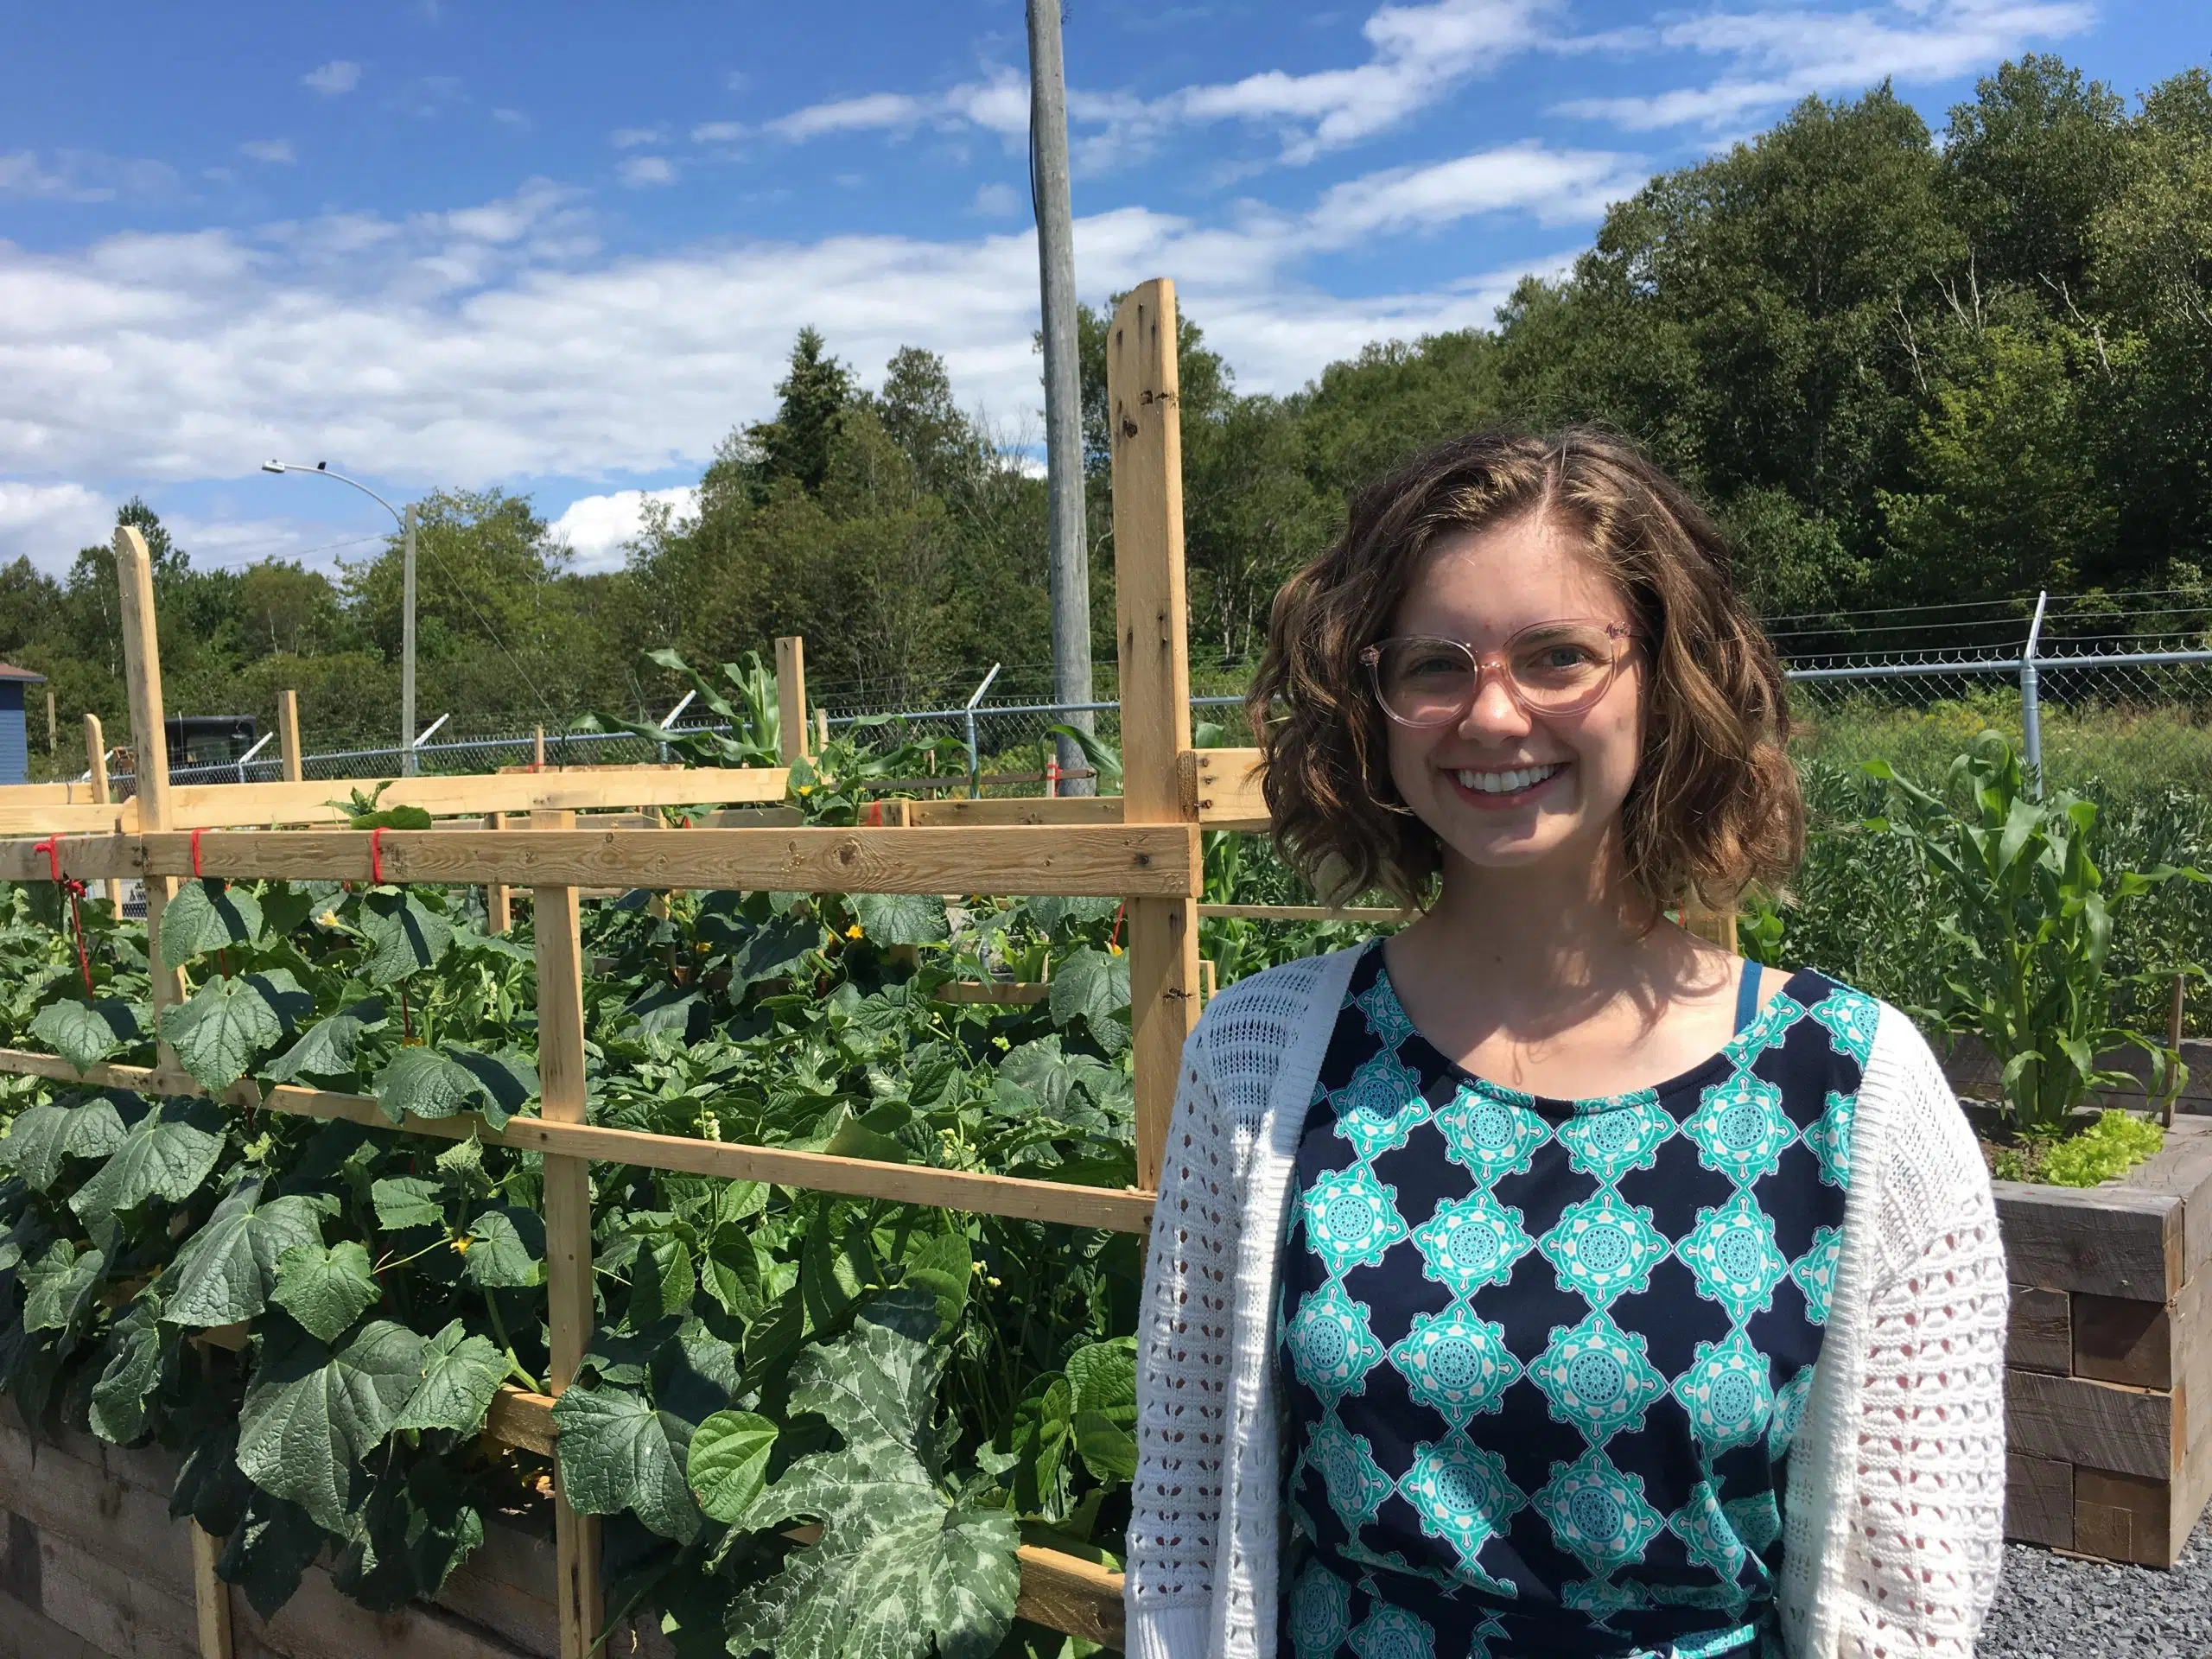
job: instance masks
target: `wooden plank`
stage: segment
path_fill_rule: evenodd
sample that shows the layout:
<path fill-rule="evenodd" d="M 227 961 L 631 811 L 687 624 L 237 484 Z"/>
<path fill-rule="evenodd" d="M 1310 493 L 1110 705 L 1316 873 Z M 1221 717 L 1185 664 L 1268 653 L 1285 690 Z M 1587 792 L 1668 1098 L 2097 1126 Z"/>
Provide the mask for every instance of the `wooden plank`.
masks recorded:
<path fill-rule="evenodd" d="M 387 882 L 632 888 L 737 888 L 784 891 L 1154 896 L 1196 894 L 1203 874 L 1196 826 L 1154 825 L 1066 828 L 702 830 L 674 836 L 650 831 L 580 830 L 517 836 L 486 831 L 388 831 L 377 839 L 382 878 Z M 199 842 L 202 873 L 237 879 L 372 880 L 372 834 L 351 830 L 207 831 Z M 60 851 L 63 872 L 78 875 L 182 875 L 193 870 L 192 836 L 91 836 L 63 842 Z M 0 842 L 0 880 L 38 880 L 48 874 L 48 855 L 18 840 Z"/>
<path fill-rule="evenodd" d="M 427 1120 L 410 1114 L 395 1127 L 373 1096 L 278 1084 L 259 1095 L 251 1080 L 243 1080 L 223 1096 L 231 1103 L 447 1140 L 467 1139 L 602 1162 L 672 1171 L 1090 1228 L 1142 1234 L 1148 1227 L 1154 1194 L 1135 1189 L 1108 1189 L 975 1172 L 898 1164 L 730 1142 L 707 1141 L 594 1125 L 514 1117 L 504 1129 L 494 1129 L 473 1113 Z M 205 1097 L 207 1090 L 181 1072 L 165 1076 L 149 1069 L 99 1063 L 80 1076 L 60 1056 L 0 1049 L 0 1071 L 149 1093 Z"/>
<path fill-rule="evenodd" d="M 2110 1298 L 2077 1293 L 2071 1297 L 2072 1371 L 2075 1376 L 2141 1388 L 2168 1390 L 2174 1386 L 2172 1358 L 2173 1334 L 2170 1305 Z"/>
<path fill-rule="evenodd" d="M 570 886 L 537 886 L 531 893 L 537 969 L 538 1063 L 542 1115 L 548 1122 L 578 1126 L 586 1118 L 587 1065 L 582 991 L 584 971 L 576 893 Z M 569 1386 L 588 1346 L 595 1319 L 591 1249 L 591 1195 L 588 1162 L 571 1155 L 549 1155 L 543 1159 L 543 1203 L 545 1222 L 550 1344 L 549 1393 L 556 1398 Z M 604 1621 L 598 1518 L 573 1510 L 556 1467 L 556 1591 L 562 1659 L 587 1659 Z M 564 830 L 573 820 L 564 813 L 532 819 L 533 834 Z"/>
<path fill-rule="evenodd" d="M 2025 1454 L 2167 1482 L 2177 1471 L 2184 1446 L 2179 1427 L 2186 1423 L 2183 1402 L 2174 1395 L 2030 1371 L 2007 1371 L 2005 1396 L 2008 1449 Z"/>
<path fill-rule="evenodd" d="M 2011 1279 L 2049 1288 L 2162 1303 L 2171 1300 L 2183 1283 L 2183 1204 L 2173 1195 L 2120 1188 L 2071 1189 L 2000 1180 L 1993 1183 Z"/>
<path fill-rule="evenodd" d="M 168 830 L 172 822 L 161 670 L 149 557 L 144 539 L 135 527 L 119 524 L 112 537 L 120 594 L 119 619 L 128 698 L 135 747 L 134 804 L 140 827 L 157 830 Z M 181 970 L 161 966 L 159 938 L 162 914 L 177 890 L 174 874 L 190 872 L 189 861 L 180 871 L 144 876 L 151 1009 L 157 1028 L 162 1011 L 185 1001 Z M 178 1070 L 174 1052 L 166 1041 L 156 1041 L 157 1068 L 168 1072 Z"/>
<path fill-rule="evenodd" d="M 486 931 L 493 935 L 504 935 L 512 930 L 512 890 L 508 883 L 493 882 L 486 885 Z M 507 814 L 494 812 L 485 815 L 484 828 L 488 831 L 497 832 L 505 829 Z"/>
<path fill-rule="evenodd" d="M 105 804 L 111 802 L 111 788 L 104 733 L 99 716 L 87 712 L 83 717 L 84 734 L 88 760 L 89 785 L 93 802 Z M 110 878 L 103 885 L 111 914 L 119 920 L 124 912 L 124 897 L 121 881 Z"/>
<path fill-rule="evenodd" d="M 805 696 L 804 639 L 798 636 L 779 636 L 774 640 L 778 691 L 779 757 L 786 768 L 809 753 Z"/>
<path fill-rule="evenodd" d="M 2090 1467 L 2077 1467 L 2075 1471 L 2075 1516 L 2073 1550 L 2101 1558 L 2164 1568 L 2172 1567 L 2179 1548 L 2171 1523 L 2171 1492 L 2167 1481 Z"/>
<path fill-rule="evenodd" d="M 1175 296 L 1172 282 L 1158 278 L 1137 286 L 1118 306 L 1108 335 L 1108 407 L 1113 489 L 1124 825 L 1189 823 L 1199 815 L 1185 788 L 1182 756 L 1192 749 Z M 1199 1014 L 1196 885 L 1174 897 L 1128 897 L 1128 913 L 1137 1173 L 1141 1186 L 1155 1187 L 1187 1037 Z"/>
<path fill-rule="evenodd" d="M 919 800 L 909 803 L 911 823 L 918 826 L 1039 824 L 1069 825 L 1110 825 L 1122 823 L 1122 804 L 1121 797 L 1032 798 Z"/>
<path fill-rule="evenodd" d="M 781 768 L 682 768 L 637 767 L 586 772 L 579 769 L 505 773 L 350 779 L 253 784 L 206 784 L 175 787 L 168 826 L 183 829 L 278 823 L 342 823 L 348 814 L 343 804 L 356 789 L 366 793 L 386 783 L 379 806 L 416 805 L 435 816 L 477 816 L 493 810 L 510 812 L 783 801 L 788 774 Z"/>
<path fill-rule="evenodd" d="M 279 746 L 283 780 L 294 783 L 303 781 L 302 755 L 300 732 L 296 690 L 286 688 L 280 691 L 278 711 Z"/>
<path fill-rule="evenodd" d="M 2037 1287 L 2012 1287 L 2006 1361 L 2008 1367 L 2064 1375 L 2072 1374 L 2073 1344 L 2070 1315 L 2070 1300 L 2067 1293 Z"/>
<path fill-rule="evenodd" d="M 136 833 L 139 824 L 139 809 L 135 799 L 118 804 L 101 804 L 87 801 L 77 804 L 24 806 L 0 804 L 0 836 L 41 836 L 56 833 L 71 836 L 104 836 L 119 833 Z"/>
<path fill-rule="evenodd" d="M 554 1456 L 558 1434 L 551 1415 L 555 1396 L 526 1392 L 509 1385 L 502 1385 L 487 1412 L 484 1432 L 500 1444 L 524 1448 L 549 1458 Z"/>
<path fill-rule="evenodd" d="M 232 1659 L 232 1636 L 229 1586 L 216 1575 L 215 1567 L 224 1542 L 204 1531 L 194 1520 L 187 1523 L 190 1537 L 200 1659 Z"/>
<path fill-rule="evenodd" d="M 2127 1174 L 2128 1190 L 2170 1193 L 2183 1200 L 2183 1279 L 2191 1281 L 2212 1266 L 2212 1122 L 2200 1119 L 2178 1119 L 2165 1129 L 2165 1144 L 2157 1154 Z M 2212 1081 L 2212 1067 L 2207 1067 L 2206 1078 Z M 2212 1050 L 2204 1058 L 2212 1061 Z"/>
<path fill-rule="evenodd" d="M 1261 782 L 1262 752 L 1256 748 L 1216 748 L 1189 750 L 1180 774 L 1189 812 L 1209 828 L 1264 833 L 1271 830 L 1271 821 Z"/>
<path fill-rule="evenodd" d="M 1021 1577 L 1017 1616 L 1046 1627 L 1116 1649 L 1124 1643 L 1123 1574 L 1076 1556 L 1025 1544 L 1016 1551 Z"/>
<path fill-rule="evenodd" d="M 1694 903 L 1683 905 L 1680 912 L 1680 924 L 1685 931 L 1719 945 L 1732 953 L 1737 950 L 1738 916 L 1734 910 L 1716 910 Z"/>
<path fill-rule="evenodd" d="M 2062 1549 L 2074 1548 L 2075 1501 L 2073 1466 L 2064 1463 L 2009 1452 L 2006 1459 L 2007 1478 L 2003 1530 L 2005 1538 Z"/>
<path fill-rule="evenodd" d="M 950 1004 L 1015 1007 L 1033 1007 L 1048 1002 L 1051 988 L 1048 982 L 955 982 L 938 986 L 931 995 L 933 1000 Z"/>
<path fill-rule="evenodd" d="M 1212 918 L 1313 922 L 1406 923 L 1418 913 L 1391 907 L 1357 906 L 1338 909 L 1313 906 L 1201 904 L 1197 908 L 1201 919 Z"/>

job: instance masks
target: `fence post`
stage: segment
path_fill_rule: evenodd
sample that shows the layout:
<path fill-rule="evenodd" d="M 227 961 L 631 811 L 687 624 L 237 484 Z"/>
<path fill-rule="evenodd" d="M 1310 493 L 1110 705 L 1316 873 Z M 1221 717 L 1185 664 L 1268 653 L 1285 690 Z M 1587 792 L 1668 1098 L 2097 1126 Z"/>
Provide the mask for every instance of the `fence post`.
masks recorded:
<path fill-rule="evenodd" d="M 543 887 L 532 891 L 537 977 L 541 1116 L 550 1122 L 582 1123 L 586 1119 L 586 1072 L 582 993 L 582 952 L 577 893 L 573 887 Z M 594 1324 L 589 1165 L 584 1159 L 548 1154 L 543 1160 L 543 1205 L 546 1231 L 550 1363 L 547 1388 L 556 1397 L 568 1387 L 588 1348 Z M 560 1659 L 587 1659 L 604 1620 L 600 1571 L 600 1521 L 572 1510 L 559 1481 L 556 1466 L 555 1507 Z M 531 813 L 532 828 L 573 829 L 574 812 L 556 810 Z"/>
<path fill-rule="evenodd" d="M 491 883 L 486 887 L 486 931 L 489 935 L 499 936 L 511 932 L 512 925 L 512 891 L 507 883 Z M 507 814 L 500 811 L 486 814 L 485 826 L 488 830 L 498 831 L 505 829 Z"/>
<path fill-rule="evenodd" d="M 99 716 L 86 712 L 82 719 L 92 803 L 105 805 L 111 798 L 103 727 Z M 115 878 L 108 878 L 102 883 L 113 918 L 120 923 L 124 910 L 122 883 Z"/>
<path fill-rule="evenodd" d="M 804 676 L 804 639 L 798 636 L 779 636 L 775 641 L 779 711 L 779 756 L 786 767 L 808 751 Z"/>
<path fill-rule="evenodd" d="M 282 775 L 285 781 L 297 782 L 303 780 L 302 760 L 296 690 L 288 688 L 280 691 L 278 708 L 278 728 Z"/>
<path fill-rule="evenodd" d="M 1108 340 L 1108 395 L 1112 461 L 1124 823 L 1189 823 L 1196 815 L 1180 785 L 1181 756 L 1191 748 L 1175 296 L 1172 281 L 1156 278 L 1133 289 L 1116 311 Z M 1192 897 L 1134 899 L 1128 902 L 1138 1185 L 1156 1190 L 1185 1043 L 1199 1012 L 1197 907 Z"/>
<path fill-rule="evenodd" d="M 2030 794 L 2039 798 L 2043 791 L 2043 752 L 2040 723 L 2038 656 L 2040 630 L 2044 622 L 2048 596 L 2047 591 L 2040 592 L 2023 655 L 2019 677 L 2022 704 L 2024 764 Z"/>
<path fill-rule="evenodd" d="M 125 524 L 118 528 L 112 539 L 119 587 L 119 613 L 128 700 L 137 754 L 133 785 L 141 835 L 168 830 L 171 818 L 162 690 L 149 555 L 139 531 Z M 178 888 L 175 877 L 144 877 L 147 911 L 147 947 L 151 980 L 151 1003 L 156 1024 L 163 1009 L 184 1001 L 182 972 L 161 965 L 159 937 L 162 912 Z M 166 1041 L 156 1041 L 156 1070 L 173 1076 L 180 1070 L 174 1051 Z"/>

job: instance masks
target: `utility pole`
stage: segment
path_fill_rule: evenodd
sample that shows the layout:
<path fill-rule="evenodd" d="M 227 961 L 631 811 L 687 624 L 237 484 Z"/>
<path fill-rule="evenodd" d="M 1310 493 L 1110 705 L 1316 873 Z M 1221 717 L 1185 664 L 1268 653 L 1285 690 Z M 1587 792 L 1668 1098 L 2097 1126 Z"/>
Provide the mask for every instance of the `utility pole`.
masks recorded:
<path fill-rule="evenodd" d="M 1056 701 L 1065 705 L 1093 700 L 1078 341 L 1060 0 L 1027 0 L 1031 73 L 1030 164 L 1039 256 L 1050 521 L 1050 587 Z M 1063 772 L 1084 768 L 1085 760 L 1077 744 L 1064 737 L 1058 741 L 1058 765 Z M 1093 779 L 1071 779 L 1061 793 L 1095 794 Z M 1068 722 L 1088 732 L 1094 717 L 1088 710 L 1070 715 Z"/>
<path fill-rule="evenodd" d="M 419 771 L 416 746 L 416 505 L 410 501 L 404 510 L 403 595 L 403 672 L 401 700 L 402 774 L 413 777 Z"/>

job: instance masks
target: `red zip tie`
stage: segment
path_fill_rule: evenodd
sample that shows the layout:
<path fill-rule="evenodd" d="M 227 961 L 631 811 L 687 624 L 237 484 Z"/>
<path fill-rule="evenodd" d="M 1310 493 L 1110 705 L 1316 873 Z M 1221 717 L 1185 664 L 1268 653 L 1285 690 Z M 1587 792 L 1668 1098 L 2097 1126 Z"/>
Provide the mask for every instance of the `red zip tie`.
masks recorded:
<path fill-rule="evenodd" d="M 59 845 L 63 837 L 60 833 L 32 844 L 31 851 L 35 852 L 44 851 L 48 856 L 52 880 L 58 885 L 62 880 L 60 867 Z"/>
<path fill-rule="evenodd" d="M 1109 949 L 1117 944 L 1119 932 L 1126 911 L 1126 900 L 1117 909 L 1112 931 L 1109 935 Z"/>
<path fill-rule="evenodd" d="M 202 873 L 200 845 L 201 828 L 194 828 L 190 833 L 190 853 L 193 875 L 196 879 L 204 879 Z"/>
<path fill-rule="evenodd" d="M 384 886 L 384 878 L 381 864 L 381 837 L 384 832 L 384 826 L 376 826 L 372 831 L 370 848 L 372 885 Z"/>
<path fill-rule="evenodd" d="M 65 880 L 60 869 L 60 844 L 64 836 L 58 833 L 42 841 L 33 843 L 31 851 L 46 853 L 49 861 L 50 878 L 69 899 L 72 930 L 88 1000 L 93 994 L 79 899 L 80 885 Z"/>

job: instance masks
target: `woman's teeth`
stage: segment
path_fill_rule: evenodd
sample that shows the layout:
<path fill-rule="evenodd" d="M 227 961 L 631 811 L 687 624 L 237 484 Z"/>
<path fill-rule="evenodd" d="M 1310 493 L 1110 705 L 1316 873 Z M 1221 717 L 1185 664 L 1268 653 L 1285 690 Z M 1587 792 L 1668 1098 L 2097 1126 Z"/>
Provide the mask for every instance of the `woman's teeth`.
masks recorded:
<path fill-rule="evenodd" d="M 1500 794 L 1520 792 L 1546 780 L 1563 769 L 1563 762 L 1550 765 L 1500 772 L 1458 771 L 1454 775 L 1462 786 L 1478 792 Z"/>

